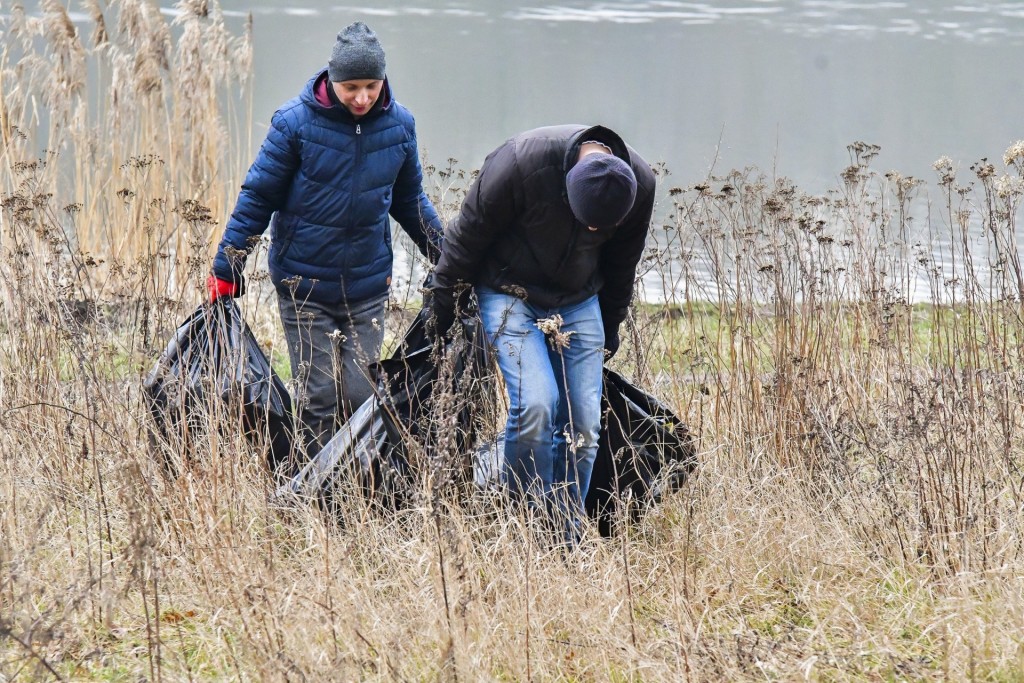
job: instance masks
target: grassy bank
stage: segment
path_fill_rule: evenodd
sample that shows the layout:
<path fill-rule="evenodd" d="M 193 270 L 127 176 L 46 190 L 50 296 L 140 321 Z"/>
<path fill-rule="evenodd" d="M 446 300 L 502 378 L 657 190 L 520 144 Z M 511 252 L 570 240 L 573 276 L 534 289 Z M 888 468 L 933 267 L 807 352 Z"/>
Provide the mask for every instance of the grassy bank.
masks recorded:
<path fill-rule="evenodd" d="M 1022 277 L 1015 236 L 1024 148 L 1012 144 L 1002 158 L 959 167 L 943 157 L 929 180 L 875 170 L 877 148 L 855 142 L 831 192 L 817 197 L 751 169 L 703 179 L 679 179 L 660 168 L 662 226 L 652 233 L 640 290 L 647 303 L 636 306 L 614 365 L 674 408 L 698 436 L 701 466 L 689 485 L 609 540 L 592 534 L 572 557 L 543 547 L 524 525 L 481 496 L 469 498 L 426 480 L 408 511 L 386 515 L 355 494 L 343 498 L 343 524 L 309 509 L 273 506 L 261 453 L 240 436 L 230 415 L 187 455 L 192 465 L 172 479 L 158 466 L 169 445 L 151 441 L 139 384 L 177 324 L 198 304 L 211 252 L 248 161 L 247 113 L 220 106 L 248 83 L 229 80 L 225 63 L 247 55 L 246 38 L 228 34 L 213 3 L 181 2 L 172 25 L 146 3 L 121 0 L 109 8 L 88 1 L 92 28 L 72 25 L 58 2 L 45 2 L 42 22 L 6 8 L 0 79 L 0 680 L 586 680 L 1024 680 L 1024 479 Z M 263 267 L 254 258 L 253 291 L 241 301 L 258 337 L 270 353 L 282 357 L 282 337 Z M 450 214 L 470 175 L 453 167 L 430 169 L 432 191 Z M 396 290 L 395 307 L 414 306 L 417 292 Z M 91 98 L 90 77 L 119 95 Z M 395 313 L 389 322 L 392 338 L 408 319 Z"/>

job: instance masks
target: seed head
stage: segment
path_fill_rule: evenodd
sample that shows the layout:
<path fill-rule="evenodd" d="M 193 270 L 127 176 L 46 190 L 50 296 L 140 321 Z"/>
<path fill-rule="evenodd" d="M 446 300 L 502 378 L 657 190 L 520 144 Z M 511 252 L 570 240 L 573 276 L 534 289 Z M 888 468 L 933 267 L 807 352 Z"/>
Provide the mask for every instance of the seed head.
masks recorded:
<path fill-rule="evenodd" d="M 560 314 L 556 314 L 548 318 L 538 319 L 536 323 L 537 328 L 539 329 L 547 336 L 553 350 L 569 348 L 571 335 L 576 333 L 573 331 L 563 332 L 561 329 L 564 321 Z"/>
<path fill-rule="evenodd" d="M 1024 140 L 1018 140 L 1009 147 L 1004 154 L 1003 159 L 1004 163 L 1008 166 L 1013 165 L 1019 165 L 1024 162 Z"/>
<path fill-rule="evenodd" d="M 572 430 L 571 424 L 567 424 L 563 430 L 563 434 L 568 448 L 571 453 L 576 454 L 580 448 L 582 448 L 584 444 L 584 437 L 582 433 L 577 433 Z"/>
<path fill-rule="evenodd" d="M 999 197 L 1004 199 L 1014 197 L 1020 197 L 1024 189 L 1024 179 L 1017 177 L 1004 174 L 997 179 L 995 186 L 996 192 Z"/>

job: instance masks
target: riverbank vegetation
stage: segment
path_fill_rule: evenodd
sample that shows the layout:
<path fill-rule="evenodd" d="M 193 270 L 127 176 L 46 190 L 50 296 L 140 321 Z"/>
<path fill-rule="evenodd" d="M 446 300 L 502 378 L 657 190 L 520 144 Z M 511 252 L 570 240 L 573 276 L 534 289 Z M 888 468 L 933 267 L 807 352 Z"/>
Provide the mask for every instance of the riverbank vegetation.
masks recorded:
<path fill-rule="evenodd" d="M 57 0 L 42 0 L 42 19 L 4 2 L 0 64 L 0 680 L 791 680 L 1020 680 L 1024 675 L 1024 350 L 1024 282 L 1016 237 L 1024 167 L 1024 144 L 966 166 L 940 157 L 929 180 L 876 170 L 878 148 L 855 142 L 831 192 L 813 196 L 753 168 L 692 179 L 658 168 L 663 193 L 622 349 L 612 364 L 675 409 L 698 438 L 701 466 L 688 484 L 608 540 L 593 535 L 571 556 L 542 546 L 529 529 L 488 502 L 423 485 L 408 510 L 389 515 L 354 495 L 343 502 L 343 524 L 309 509 L 276 506 L 260 454 L 227 418 L 179 461 L 189 464 L 174 478 L 159 468 L 168 445 L 152 439 L 139 385 L 177 324 L 199 303 L 211 252 L 251 154 L 249 113 L 226 106 L 248 93 L 249 41 L 226 30 L 214 1 L 180 0 L 170 21 L 143 1 L 84 2 L 90 21 L 73 23 Z M 241 303 L 262 344 L 277 359 L 284 349 L 265 269 L 255 258 L 251 291 Z M 452 164 L 428 170 L 437 203 L 450 216 L 472 174 Z M 420 296 L 410 283 L 395 290 L 392 337 Z"/>

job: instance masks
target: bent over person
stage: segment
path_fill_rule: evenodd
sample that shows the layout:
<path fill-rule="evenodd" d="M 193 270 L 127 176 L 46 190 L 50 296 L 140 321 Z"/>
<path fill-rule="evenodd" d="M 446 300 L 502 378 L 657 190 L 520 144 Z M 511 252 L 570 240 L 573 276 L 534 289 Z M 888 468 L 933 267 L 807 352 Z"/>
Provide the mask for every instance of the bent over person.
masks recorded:
<path fill-rule="evenodd" d="M 413 115 L 395 100 L 385 69 L 385 54 L 375 33 L 358 21 L 339 32 L 327 67 L 312 76 L 299 95 L 275 112 L 268 135 L 248 172 L 214 260 L 207 284 L 211 300 L 242 293 L 244 258 L 270 223 L 273 238 L 269 253 L 269 271 L 276 290 L 293 375 L 298 381 L 299 415 L 308 449 L 320 449 L 342 421 L 373 394 L 366 367 L 378 358 L 383 340 L 385 307 L 391 280 L 393 258 L 390 213 L 429 259 L 436 260 L 442 229 L 436 211 L 424 192 Z"/>
<path fill-rule="evenodd" d="M 504 441 L 505 474 L 511 495 L 549 513 L 560 524 L 564 522 L 567 543 L 577 541 L 599 439 L 603 362 L 619 348 L 619 327 L 627 313 L 654 206 L 655 177 L 649 165 L 613 131 L 601 126 L 562 125 L 529 130 L 508 140 L 487 157 L 458 215 L 448 226 L 440 259 L 433 275 L 432 302 L 438 330 L 445 333 L 454 320 L 459 283 L 474 286 L 482 320 L 505 382 L 510 406 Z"/>

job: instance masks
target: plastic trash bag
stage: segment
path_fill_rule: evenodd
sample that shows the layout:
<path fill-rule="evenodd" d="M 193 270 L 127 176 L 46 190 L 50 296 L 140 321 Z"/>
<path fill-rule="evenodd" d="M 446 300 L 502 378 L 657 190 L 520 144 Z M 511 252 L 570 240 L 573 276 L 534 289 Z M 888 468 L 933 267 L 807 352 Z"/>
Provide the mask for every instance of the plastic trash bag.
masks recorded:
<path fill-rule="evenodd" d="M 447 341 L 440 356 L 425 328 L 431 311 L 423 309 L 404 337 L 402 354 L 380 361 L 374 369 L 380 391 L 383 422 L 393 449 L 389 459 L 412 467 L 412 474 L 423 474 L 428 467 L 436 483 L 439 467 L 449 480 L 468 481 L 472 479 L 472 451 L 478 440 L 480 418 L 489 403 L 493 403 L 493 385 L 488 385 L 486 379 L 490 372 L 490 357 L 484 331 L 478 317 L 464 317 L 459 320 L 459 334 Z M 456 462 L 442 462 L 444 456 L 462 454 Z"/>
<path fill-rule="evenodd" d="M 242 430 L 251 441 L 267 447 L 268 466 L 274 471 L 287 470 L 293 459 L 293 427 L 290 396 L 286 387 L 274 371 L 234 300 L 220 297 L 216 302 L 201 305 L 181 324 L 144 382 L 143 389 L 157 432 L 165 439 L 182 445 L 186 455 L 195 439 L 201 438 L 212 414 L 239 417 Z"/>
<path fill-rule="evenodd" d="M 391 356 L 372 365 L 370 369 L 375 381 L 375 395 L 366 401 L 319 452 L 292 478 L 277 490 L 280 499 L 296 496 L 330 502 L 344 485 L 355 483 L 393 509 L 402 506 L 420 474 L 430 467 L 442 468 L 453 479 L 472 477 L 471 457 L 456 463 L 442 462 L 443 453 L 470 453 L 477 439 L 476 411 L 482 403 L 482 378 L 487 375 L 489 359 L 481 328 L 477 320 L 461 319 L 461 334 L 446 342 L 440 356 L 427 330 L 431 309 L 424 306 L 410 325 L 399 347 Z"/>
<path fill-rule="evenodd" d="M 332 506 L 336 494 L 346 482 L 356 483 L 372 490 L 380 487 L 375 485 L 392 468 L 382 468 L 380 462 L 383 453 L 387 452 L 387 436 L 378 401 L 372 396 L 358 408 L 315 457 L 308 461 L 299 471 L 277 488 L 272 497 L 277 501 L 286 504 L 298 498 L 314 499 L 327 506 Z"/>
<path fill-rule="evenodd" d="M 611 534 L 613 524 L 620 512 L 627 510 L 629 518 L 636 521 L 644 510 L 664 495 L 681 487 L 697 465 L 695 445 L 688 429 L 666 406 L 612 370 L 603 368 L 602 420 L 599 444 L 585 506 L 588 516 L 597 522 L 601 534 L 607 536 Z M 479 446 L 475 452 L 474 482 L 480 489 L 500 489 L 505 485 L 503 470 L 503 441 L 499 439 Z"/>
<path fill-rule="evenodd" d="M 597 521 L 602 535 L 609 535 L 614 518 L 625 508 L 634 522 L 649 505 L 682 485 L 697 465 L 696 449 L 692 434 L 673 412 L 655 398 L 629 382 L 615 371 L 605 368 L 603 377 L 602 424 L 598 449 L 586 503 L 588 515 Z"/>

